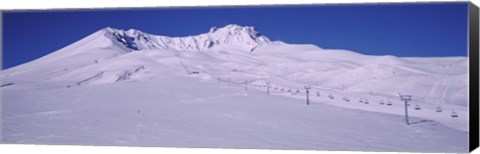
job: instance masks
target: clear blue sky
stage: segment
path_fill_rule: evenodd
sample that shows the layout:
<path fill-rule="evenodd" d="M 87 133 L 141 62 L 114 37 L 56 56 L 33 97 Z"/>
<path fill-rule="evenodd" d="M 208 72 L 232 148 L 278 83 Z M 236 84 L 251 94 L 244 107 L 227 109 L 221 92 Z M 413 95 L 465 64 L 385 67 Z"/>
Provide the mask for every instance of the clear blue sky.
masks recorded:
<path fill-rule="evenodd" d="M 279 40 L 290 43 L 314 44 L 322 48 L 339 49 L 345 49 L 371 55 L 393 55 L 405 57 L 446 56 L 467 56 L 467 30 L 468 6 L 466 2 L 458 2 L 454 3 L 428 3 L 406 4 L 363 4 L 284 6 L 238 7 L 188 8 L 162 8 L 140 9 L 106 10 L 45 11 L 29 12 L 4 12 L 2 29 L 3 35 L 3 69 L 15 66 L 35 59 L 57 50 L 82 38 L 104 27 L 110 27 L 122 29 L 134 28 L 152 34 L 171 36 L 180 36 L 195 35 L 208 32 L 209 28 L 213 26 L 221 27 L 230 24 L 237 24 L 245 26 L 253 26 L 261 33 L 273 40 Z"/>

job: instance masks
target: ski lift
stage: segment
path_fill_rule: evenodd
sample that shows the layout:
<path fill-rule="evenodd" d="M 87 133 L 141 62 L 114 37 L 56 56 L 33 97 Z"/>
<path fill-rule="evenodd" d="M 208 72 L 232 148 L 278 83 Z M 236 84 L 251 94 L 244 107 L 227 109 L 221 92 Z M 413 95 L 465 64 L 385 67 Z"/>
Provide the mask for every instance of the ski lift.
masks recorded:
<path fill-rule="evenodd" d="M 363 99 L 362 97 L 359 101 L 359 103 L 364 103 Z"/>
<path fill-rule="evenodd" d="M 318 98 L 319 97 L 321 96 L 318 90 L 316 94 Z"/>
<path fill-rule="evenodd" d="M 334 96 L 330 94 L 329 93 L 329 98 L 333 100 L 334 98 Z"/>
<path fill-rule="evenodd" d="M 347 102 L 350 102 L 350 99 L 346 97 L 343 97 L 343 100 Z"/>
<path fill-rule="evenodd" d="M 421 110 L 420 106 L 417 104 L 415 106 L 415 110 Z"/>
<path fill-rule="evenodd" d="M 288 89 L 289 94 L 291 91 L 291 89 Z"/>
<path fill-rule="evenodd" d="M 294 91 L 296 92 L 292 92 L 292 95 L 297 95 L 299 92 L 299 90 Z"/>
<path fill-rule="evenodd" d="M 393 104 L 388 100 L 386 104 L 388 106 L 392 106 Z"/>
<path fill-rule="evenodd" d="M 369 101 L 366 99 L 364 99 L 364 104 L 369 104 Z"/>
<path fill-rule="evenodd" d="M 451 117 L 453 118 L 457 118 L 458 116 L 458 114 L 453 110 L 452 109 Z"/>
<path fill-rule="evenodd" d="M 385 103 L 384 100 L 381 100 L 379 104 L 382 105 L 386 104 Z"/>
<path fill-rule="evenodd" d="M 200 72 L 198 71 L 190 71 L 192 72 L 190 72 L 186 73 L 191 75 L 194 74 L 200 74 Z"/>
<path fill-rule="evenodd" d="M 443 111 L 441 107 L 442 106 L 440 106 L 436 107 L 436 110 L 434 111 L 438 112 L 442 112 Z"/>
<path fill-rule="evenodd" d="M 274 90 L 277 90 L 278 88 L 279 87 L 274 87 Z"/>

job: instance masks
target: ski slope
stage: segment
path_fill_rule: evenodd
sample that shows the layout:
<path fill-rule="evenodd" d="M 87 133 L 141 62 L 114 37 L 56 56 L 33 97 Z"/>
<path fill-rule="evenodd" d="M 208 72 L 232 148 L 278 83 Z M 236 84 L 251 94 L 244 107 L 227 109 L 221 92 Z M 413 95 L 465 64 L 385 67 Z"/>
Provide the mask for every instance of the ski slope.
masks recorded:
<path fill-rule="evenodd" d="M 201 80 L 189 77 L 174 77 L 166 76 L 160 80 L 140 82 L 128 82 L 63 89 L 35 90 L 18 90 L 4 91 L 4 102 L 17 102 L 4 104 L 4 143 L 41 144 L 77 144 L 182 147 L 237 148 L 324 150 L 399 151 L 434 152 L 467 152 L 468 132 L 459 131 L 428 119 L 412 118 L 412 125 L 406 126 L 402 116 L 336 107 L 314 101 L 308 107 L 303 100 L 286 97 L 268 96 L 262 91 L 250 89 L 245 93 L 243 87 Z"/>
<path fill-rule="evenodd" d="M 73 44 L 33 61 L 2 71 L 3 141 L 9 143 L 125 145 L 195 147 L 297 149 L 324 150 L 409 151 L 434 152 L 467 152 L 468 145 L 468 59 L 464 57 L 403 58 L 392 56 L 371 56 L 340 49 L 325 49 L 312 45 L 290 44 L 279 41 L 272 41 L 251 27 L 229 25 L 221 28 L 214 27 L 207 33 L 195 36 L 171 37 L 148 34 L 134 29 L 125 31 L 112 28 L 102 29 Z M 398 94 L 413 94 L 413 101 L 409 107 L 412 125 L 405 125 L 403 103 L 399 99 Z M 311 106 L 305 103 L 306 96 L 304 86 L 310 86 Z M 453 111 L 457 114 L 456 118 L 450 117 Z M 440 106 L 443 112 L 435 111 Z"/>

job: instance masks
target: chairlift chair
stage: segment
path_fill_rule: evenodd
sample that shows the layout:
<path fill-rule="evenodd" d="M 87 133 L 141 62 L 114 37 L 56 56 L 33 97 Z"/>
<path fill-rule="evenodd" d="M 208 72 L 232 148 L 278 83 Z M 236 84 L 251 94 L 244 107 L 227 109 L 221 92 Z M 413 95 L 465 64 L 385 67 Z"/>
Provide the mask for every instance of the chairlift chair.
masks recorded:
<path fill-rule="evenodd" d="M 458 114 L 453 110 L 452 109 L 451 117 L 453 118 L 457 118 L 458 116 Z"/>
<path fill-rule="evenodd" d="M 441 107 L 442 106 L 438 106 L 435 111 L 438 112 L 442 112 L 443 111 Z"/>
<path fill-rule="evenodd" d="M 319 92 L 317 91 L 316 95 L 318 96 L 316 97 L 320 97 L 321 96 Z"/>
<path fill-rule="evenodd" d="M 389 101 L 387 101 L 386 105 L 388 106 L 392 106 L 393 104 Z"/>
<path fill-rule="evenodd" d="M 292 95 L 296 95 L 299 94 L 299 90 L 298 90 L 294 92 L 292 92 Z"/>
<path fill-rule="evenodd" d="M 334 98 L 334 96 L 330 94 L 329 93 L 329 98 L 333 100 Z"/>
<path fill-rule="evenodd" d="M 366 98 L 364 101 L 364 104 L 369 104 L 369 102 Z"/>
<path fill-rule="evenodd" d="M 381 100 L 379 104 L 382 105 L 386 104 L 385 103 L 384 100 Z"/>
<path fill-rule="evenodd" d="M 420 106 L 417 104 L 415 106 L 415 110 L 421 110 Z"/>

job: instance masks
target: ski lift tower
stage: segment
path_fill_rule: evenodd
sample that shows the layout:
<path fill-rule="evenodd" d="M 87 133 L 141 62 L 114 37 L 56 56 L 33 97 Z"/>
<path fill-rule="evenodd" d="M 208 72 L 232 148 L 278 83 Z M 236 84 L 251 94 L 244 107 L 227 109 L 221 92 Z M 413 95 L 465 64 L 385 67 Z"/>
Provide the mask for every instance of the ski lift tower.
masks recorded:
<path fill-rule="evenodd" d="M 266 82 L 267 94 L 268 96 L 270 94 L 270 90 L 269 90 L 271 87 L 270 82 Z"/>
<path fill-rule="evenodd" d="M 309 89 L 311 89 L 311 87 L 309 86 L 304 86 L 304 87 L 306 91 L 306 102 L 308 106 L 309 104 Z"/>
<path fill-rule="evenodd" d="M 246 80 L 244 82 L 245 90 L 244 88 L 246 94 L 248 92 L 248 88 L 249 82 L 250 81 Z"/>
<path fill-rule="evenodd" d="M 405 102 L 405 114 L 406 124 L 409 125 L 410 125 L 408 117 L 408 109 L 407 105 L 408 107 L 408 102 L 413 100 L 410 98 L 413 96 L 409 95 L 400 95 L 400 99 Z"/>

